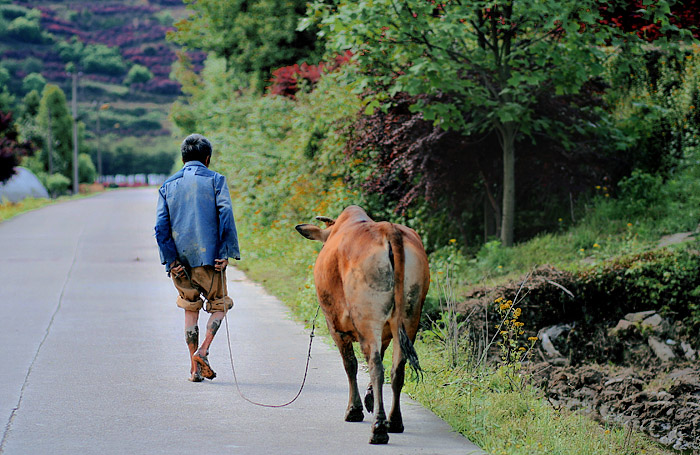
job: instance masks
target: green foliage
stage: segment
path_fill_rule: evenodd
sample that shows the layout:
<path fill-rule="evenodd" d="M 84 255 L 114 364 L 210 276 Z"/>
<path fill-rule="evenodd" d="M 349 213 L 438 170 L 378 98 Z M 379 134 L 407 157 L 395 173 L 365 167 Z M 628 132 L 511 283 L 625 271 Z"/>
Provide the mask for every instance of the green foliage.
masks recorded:
<path fill-rule="evenodd" d="M 37 43 L 39 44 L 49 42 L 51 41 L 51 37 L 46 33 L 42 31 L 39 20 L 40 18 L 40 10 L 33 9 L 28 11 L 26 15 L 19 16 L 12 20 L 6 28 L 5 35 L 16 40 L 31 43 Z"/>
<path fill-rule="evenodd" d="M 45 183 L 47 190 L 52 196 L 52 197 L 56 197 L 67 193 L 68 189 L 70 186 L 71 182 L 69 178 L 61 174 L 50 174 L 46 179 Z"/>
<path fill-rule="evenodd" d="M 41 98 L 40 91 L 32 90 L 24 96 L 22 103 L 22 110 L 21 114 L 23 118 L 29 120 L 29 119 L 33 120 L 38 115 Z M 43 92 L 43 86 L 42 89 Z"/>
<path fill-rule="evenodd" d="M 68 179 L 72 175 L 70 164 L 72 160 L 72 130 L 73 120 L 68 108 L 64 92 L 57 85 L 47 84 L 44 88 L 38 114 L 38 122 L 43 131 L 48 135 L 49 128 L 51 129 L 52 145 L 53 173 L 61 173 Z M 41 160 L 44 166 L 44 170 L 49 171 L 48 145 L 45 147 L 41 155 Z"/>
<path fill-rule="evenodd" d="M 32 91 L 42 92 L 46 84 L 46 80 L 41 74 L 37 73 L 31 73 L 26 76 L 22 81 L 22 88 L 25 93 L 28 93 Z"/>
<path fill-rule="evenodd" d="M 613 318 L 633 311 L 660 310 L 665 315 L 683 322 L 684 331 L 694 340 L 700 340 L 700 311 L 694 291 L 700 286 L 700 254 L 690 249 L 669 250 L 663 249 L 614 259 L 581 272 L 578 293 L 584 306 L 588 306 L 594 311 L 602 302 L 604 307 L 609 307 L 610 302 L 615 302 L 615 309 L 608 308 L 606 317 Z"/>
<path fill-rule="evenodd" d="M 443 128 L 456 130 L 468 137 L 493 132 L 499 137 L 503 159 L 503 182 L 501 240 L 506 247 L 512 245 L 515 215 L 515 143 L 520 135 L 532 136 L 538 132 L 554 135 L 566 149 L 571 146 L 570 136 L 576 133 L 600 134 L 605 128 L 590 128 L 590 120 L 571 118 L 558 122 L 550 110 L 536 111 L 542 97 L 579 96 L 586 83 L 604 74 L 606 61 L 611 57 L 605 52 L 624 42 L 627 47 L 640 46 L 635 35 L 618 37 L 612 28 L 599 26 L 597 1 L 523 0 L 500 3 L 490 1 L 437 3 L 418 0 L 408 1 L 380 0 L 368 2 L 342 2 L 336 6 L 320 0 L 311 6 L 309 23 L 320 21 L 331 46 L 337 50 L 351 49 L 355 54 L 360 74 L 355 77 L 358 92 L 372 92 L 374 96 L 367 100 L 367 114 L 402 91 L 418 98 L 412 109 Z M 619 61 L 629 56 L 625 52 L 614 51 Z M 668 25 L 667 17 L 658 17 L 661 23 Z M 596 116 L 606 117 L 604 110 L 598 110 Z M 570 97 L 566 104 L 576 102 Z"/>
<path fill-rule="evenodd" d="M 122 58 L 118 48 L 100 44 L 86 45 L 80 61 L 85 72 L 91 72 L 108 74 L 113 75 L 122 75 L 126 70 L 126 65 Z"/>
<path fill-rule="evenodd" d="M 0 66 L 0 87 L 4 87 L 3 88 L 7 85 L 11 78 L 10 72 L 3 66 Z"/>
<path fill-rule="evenodd" d="M 125 84 L 130 86 L 135 83 L 143 83 L 147 82 L 153 78 L 153 74 L 145 67 L 141 65 L 135 64 L 130 68 L 124 81 Z"/>
<path fill-rule="evenodd" d="M 177 30 L 167 35 L 170 40 L 192 49 L 201 49 L 225 59 L 227 67 L 235 68 L 237 72 L 253 74 L 259 84 L 264 83 L 269 77 L 271 69 L 307 60 L 317 61 L 321 55 L 316 50 L 315 30 L 297 31 L 298 23 L 305 10 L 306 0 L 257 0 L 253 1 L 233 0 L 187 0 L 185 3 L 192 14 L 175 23 Z M 261 90 L 262 86 L 258 85 L 257 89 Z"/>
<path fill-rule="evenodd" d="M 29 13 L 30 9 L 19 5 L 9 4 L 0 5 L 0 15 L 5 19 L 10 21 L 19 17 L 24 17 Z"/>
<path fill-rule="evenodd" d="M 76 37 L 69 41 L 62 41 L 56 44 L 56 48 L 60 56 L 64 62 L 78 66 L 80 70 L 87 72 L 102 73 L 112 75 L 121 75 L 125 73 L 127 67 L 122 58 L 118 47 L 111 47 L 101 44 L 85 44 Z"/>
<path fill-rule="evenodd" d="M 89 184 L 94 183 L 97 172 L 94 164 L 89 154 L 84 153 L 79 153 L 78 166 L 79 183 L 87 183 Z"/>

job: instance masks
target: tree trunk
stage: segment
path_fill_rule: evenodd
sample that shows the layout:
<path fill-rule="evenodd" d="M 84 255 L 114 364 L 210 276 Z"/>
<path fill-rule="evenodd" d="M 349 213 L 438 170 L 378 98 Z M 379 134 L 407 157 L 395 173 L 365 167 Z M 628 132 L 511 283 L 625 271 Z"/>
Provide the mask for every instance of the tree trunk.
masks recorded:
<path fill-rule="evenodd" d="M 501 234 L 501 244 L 508 247 L 513 245 L 514 222 L 515 210 L 515 154 L 514 145 L 517 132 L 517 128 L 511 124 L 503 125 L 502 134 L 503 168 L 503 190 Z"/>

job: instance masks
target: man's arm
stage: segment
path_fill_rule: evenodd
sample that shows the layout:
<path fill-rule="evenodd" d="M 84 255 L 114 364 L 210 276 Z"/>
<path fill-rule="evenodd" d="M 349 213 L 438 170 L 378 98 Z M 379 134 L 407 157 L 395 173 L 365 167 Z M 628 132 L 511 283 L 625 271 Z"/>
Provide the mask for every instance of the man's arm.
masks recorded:
<path fill-rule="evenodd" d="M 219 237 L 218 242 L 217 263 L 215 267 L 218 265 L 218 259 L 228 263 L 228 258 L 240 259 L 240 253 L 237 234 L 228 185 L 224 176 L 218 175 L 216 182 L 216 202 L 219 220 L 218 233 Z M 224 267 L 216 270 L 223 270 Z"/>
<path fill-rule="evenodd" d="M 160 250 L 161 263 L 166 265 L 166 270 L 170 272 L 170 269 L 178 259 L 178 255 L 174 241 L 172 237 L 172 232 L 167 202 L 164 195 L 164 189 L 161 187 L 159 191 L 159 198 L 157 208 L 157 212 L 155 230 L 155 236 Z"/>

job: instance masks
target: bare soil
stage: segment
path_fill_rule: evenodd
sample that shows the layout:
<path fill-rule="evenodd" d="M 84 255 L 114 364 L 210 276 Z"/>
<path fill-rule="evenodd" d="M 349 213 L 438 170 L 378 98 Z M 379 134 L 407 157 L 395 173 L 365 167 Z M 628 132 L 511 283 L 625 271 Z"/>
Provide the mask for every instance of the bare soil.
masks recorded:
<path fill-rule="evenodd" d="M 632 308 L 637 311 L 649 310 L 641 315 L 624 313 L 630 309 L 616 308 L 614 302 L 581 302 L 572 290 L 576 288 L 576 275 L 542 266 L 525 279 L 500 286 L 474 290 L 457 308 L 469 320 L 473 333 L 482 334 L 497 321 L 494 300 L 499 297 L 513 300 L 522 310 L 520 321 L 524 322 L 525 337 L 539 335 L 539 341 L 524 365 L 534 384 L 544 391 L 553 406 L 587 413 L 597 420 L 631 427 L 647 434 L 665 446 L 687 453 L 700 453 L 700 364 L 697 352 L 692 355 L 693 345 L 697 351 L 698 341 L 688 339 L 681 323 L 659 315 L 654 308 Z M 653 316 L 653 327 L 640 319 Z M 498 351 L 492 348 L 494 362 L 498 361 Z M 636 322 L 620 320 L 641 318 Z"/>

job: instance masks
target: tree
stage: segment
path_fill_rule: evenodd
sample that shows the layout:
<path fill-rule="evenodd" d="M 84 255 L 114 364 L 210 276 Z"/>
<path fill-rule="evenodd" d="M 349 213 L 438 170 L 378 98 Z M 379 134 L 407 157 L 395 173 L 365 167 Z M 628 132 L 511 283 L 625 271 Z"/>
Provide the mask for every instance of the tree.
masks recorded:
<path fill-rule="evenodd" d="M 253 1 L 239 0 L 184 0 L 192 14 L 174 24 L 178 30 L 168 33 L 168 39 L 191 49 L 202 49 L 226 60 L 227 68 L 234 68 L 239 72 L 257 74 L 260 79 L 267 80 L 272 69 L 282 66 L 298 63 L 306 59 L 318 60 L 322 52 L 317 51 L 316 46 L 315 29 L 297 32 L 297 27 L 306 10 L 306 0 L 257 0 Z"/>
<path fill-rule="evenodd" d="M 41 74 L 37 73 L 31 73 L 24 78 L 22 82 L 22 89 L 26 94 L 32 91 L 41 92 L 46 84 L 46 80 Z"/>
<path fill-rule="evenodd" d="M 47 84 L 44 89 L 39 107 L 38 120 L 40 126 L 50 140 L 46 140 L 46 146 L 40 158 L 49 174 L 60 173 L 70 179 L 72 175 L 71 169 L 72 157 L 72 126 L 73 120 L 68 108 L 64 92 L 57 85 Z"/>
<path fill-rule="evenodd" d="M 135 64 L 130 69 L 124 81 L 125 84 L 129 86 L 135 83 L 143 83 L 147 82 L 153 78 L 153 74 L 149 70 L 149 69 L 141 65 Z"/>
<path fill-rule="evenodd" d="M 495 134 L 498 139 L 503 168 L 501 240 L 504 245 L 512 245 L 514 230 L 516 181 L 515 177 L 516 139 L 523 135 L 530 136 L 539 131 L 548 131 L 566 144 L 567 138 L 565 127 L 548 116 L 536 114 L 536 101 L 541 93 L 560 95 L 578 94 L 585 84 L 604 72 L 606 60 L 617 51 L 616 45 L 624 40 L 628 42 L 638 39 L 635 35 L 621 37 L 599 23 L 598 3 L 594 0 L 512 0 L 503 2 L 477 1 L 376 0 L 364 2 L 342 2 L 335 9 L 318 0 L 311 10 L 312 14 L 320 17 L 331 46 L 339 50 L 351 49 L 356 56 L 360 72 L 358 89 L 375 93 L 366 111 L 370 112 L 401 91 L 418 97 L 411 109 L 422 112 L 423 117 L 448 130 L 456 130 L 468 136 Z M 664 29 L 671 27 L 660 9 L 653 12 Z"/>
<path fill-rule="evenodd" d="M 78 37 L 74 37 L 69 41 L 64 41 L 57 44 L 56 49 L 64 62 L 75 65 L 85 72 L 112 74 L 122 75 L 126 70 L 126 65 L 121 55 L 118 47 L 111 47 L 101 44 L 91 44 L 85 45 Z"/>

